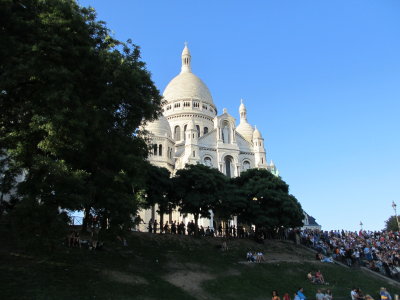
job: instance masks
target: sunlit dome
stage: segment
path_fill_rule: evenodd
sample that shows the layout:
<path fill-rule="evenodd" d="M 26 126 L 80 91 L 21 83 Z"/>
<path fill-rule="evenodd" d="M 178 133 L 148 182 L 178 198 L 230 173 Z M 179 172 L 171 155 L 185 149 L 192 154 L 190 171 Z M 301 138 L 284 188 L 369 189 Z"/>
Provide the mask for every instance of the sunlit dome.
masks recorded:
<path fill-rule="evenodd" d="M 214 105 L 214 103 L 210 92 L 208 88 L 202 80 L 191 72 L 191 55 L 186 44 L 182 54 L 182 66 L 181 73 L 171 80 L 165 89 L 163 95 L 167 102 L 171 102 L 176 100 L 193 99 L 200 100 L 206 103 Z"/>
<path fill-rule="evenodd" d="M 262 138 L 260 131 L 256 128 L 255 127 L 253 134 L 253 139 L 260 138 Z"/>
<path fill-rule="evenodd" d="M 171 138 L 172 134 L 171 129 L 169 123 L 166 118 L 162 115 L 158 118 L 158 119 L 148 123 L 144 126 L 144 129 L 153 134 L 156 136 L 166 137 Z"/>
<path fill-rule="evenodd" d="M 252 141 L 253 137 L 254 128 L 247 122 L 242 122 L 236 127 L 236 131 L 243 136 L 246 140 L 251 141 Z"/>

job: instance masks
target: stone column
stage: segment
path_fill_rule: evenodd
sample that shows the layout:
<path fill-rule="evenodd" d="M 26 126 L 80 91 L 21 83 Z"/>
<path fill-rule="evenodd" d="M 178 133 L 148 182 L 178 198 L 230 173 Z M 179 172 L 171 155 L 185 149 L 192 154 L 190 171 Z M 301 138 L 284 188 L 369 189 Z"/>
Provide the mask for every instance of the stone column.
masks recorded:
<path fill-rule="evenodd" d="M 214 214 L 212 210 L 210 210 L 210 226 L 209 224 L 210 229 L 213 229 L 214 231 L 213 224 L 213 220 Z"/>

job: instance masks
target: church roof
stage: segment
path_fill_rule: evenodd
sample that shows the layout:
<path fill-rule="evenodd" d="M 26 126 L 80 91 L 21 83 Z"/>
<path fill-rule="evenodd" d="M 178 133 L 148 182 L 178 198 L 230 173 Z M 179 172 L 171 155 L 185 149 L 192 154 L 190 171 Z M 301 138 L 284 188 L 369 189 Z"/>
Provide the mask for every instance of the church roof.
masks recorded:
<path fill-rule="evenodd" d="M 308 216 L 308 225 L 311 226 L 319 226 L 319 224 L 317 223 L 315 218 L 309 215 Z"/>

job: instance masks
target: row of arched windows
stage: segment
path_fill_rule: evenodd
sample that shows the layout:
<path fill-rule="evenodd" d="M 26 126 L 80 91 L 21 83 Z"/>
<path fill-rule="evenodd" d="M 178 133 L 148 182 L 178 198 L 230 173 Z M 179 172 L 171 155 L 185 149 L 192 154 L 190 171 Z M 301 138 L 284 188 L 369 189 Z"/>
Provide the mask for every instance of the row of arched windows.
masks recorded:
<path fill-rule="evenodd" d="M 189 107 L 193 106 L 193 108 L 200 108 L 200 103 L 195 101 L 192 102 L 188 101 L 184 101 L 182 106 L 185 107 Z M 215 112 L 214 111 L 211 106 L 205 105 L 207 104 L 202 104 L 203 111 L 204 110 L 210 110 L 211 112 Z M 181 107 L 181 103 L 179 102 L 175 102 L 173 106 L 175 108 L 179 108 Z M 167 105 L 165 109 L 167 110 L 171 110 L 172 109 L 172 105 Z"/>
<path fill-rule="evenodd" d="M 225 175 L 229 177 L 232 177 L 233 173 L 233 160 L 232 156 L 228 155 L 227 155 L 224 160 L 224 163 Z M 203 161 L 204 165 L 211 167 L 213 166 L 213 163 L 211 157 L 207 156 L 206 156 Z M 242 168 L 243 171 L 245 171 L 251 168 L 251 165 L 249 161 L 247 160 L 246 159 L 243 163 Z"/>
<path fill-rule="evenodd" d="M 181 127 L 178 125 L 176 125 L 174 129 L 174 140 L 177 141 L 181 140 Z M 199 125 L 196 125 L 196 128 L 198 137 L 202 136 L 201 135 L 201 129 Z M 185 135 L 187 127 L 187 125 L 184 125 L 183 134 L 183 138 L 186 139 L 186 135 Z M 203 130 L 203 135 L 207 134 L 208 132 L 208 127 L 204 127 Z"/>
<path fill-rule="evenodd" d="M 155 156 L 163 156 L 163 149 L 162 144 L 156 145 L 158 144 L 153 144 L 152 147 L 152 154 Z M 167 153 L 168 158 L 172 159 L 172 154 L 173 148 L 168 146 Z"/>

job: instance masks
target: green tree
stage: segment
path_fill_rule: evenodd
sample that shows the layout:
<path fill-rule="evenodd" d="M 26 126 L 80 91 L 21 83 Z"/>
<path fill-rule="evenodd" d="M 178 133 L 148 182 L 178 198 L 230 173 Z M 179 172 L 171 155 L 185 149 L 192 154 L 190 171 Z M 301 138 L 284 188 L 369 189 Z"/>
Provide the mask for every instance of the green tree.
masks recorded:
<path fill-rule="evenodd" d="M 280 178 L 275 176 L 265 169 L 251 169 L 240 174 L 240 177 L 234 178 L 233 181 L 240 191 L 247 204 L 239 216 L 240 221 L 250 224 L 256 225 L 256 228 L 264 228 L 271 232 L 279 230 L 279 228 L 284 228 L 297 227 L 302 225 L 303 213 L 301 206 L 295 197 L 289 194 L 289 186 Z"/>
<path fill-rule="evenodd" d="M 147 173 L 146 186 L 146 191 L 147 195 L 146 200 L 144 207 L 147 208 L 151 207 L 157 204 L 158 206 L 158 212 L 160 216 L 160 232 L 162 232 L 162 226 L 161 226 L 164 222 L 164 214 L 171 212 L 174 207 L 174 205 L 171 199 L 171 189 L 172 181 L 170 177 L 170 172 L 166 168 L 154 166 L 149 164 Z"/>
<path fill-rule="evenodd" d="M 247 203 L 246 198 L 238 187 L 234 183 L 232 178 L 227 181 L 224 188 L 219 190 L 218 195 L 218 200 L 215 204 L 213 208 L 214 215 L 214 219 L 217 220 L 223 221 L 226 223 L 235 216 L 239 216 L 247 207 Z"/>
<path fill-rule="evenodd" d="M 18 201 L 14 210 L 36 210 L 38 205 L 48 213 L 48 218 L 38 218 L 38 232 L 46 232 L 46 228 L 55 224 L 48 219 L 59 220 L 60 226 L 65 223 L 65 218 L 60 218 L 63 209 L 85 209 L 86 213 L 93 209 L 97 212 L 103 223 L 115 228 L 129 224 L 130 216 L 138 208 L 131 185 L 138 185 L 136 178 L 141 178 L 140 170 L 144 166 L 148 151 L 146 144 L 137 130 L 142 121 L 156 118 L 160 111 L 161 98 L 140 58 L 139 48 L 128 41 L 123 43 L 111 37 L 103 22 L 97 21 L 94 9 L 79 7 L 75 1 L 65 0 L 24 0 L 18 1 L 6 0 L 0 2 L 0 33 L 2 41 L 0 49 L 0 148 L 6 151 L 4 158 L 11 160 L 16 172 L 26 172 L 25 180 L 18 186 Z"/>
<path fill-rule="evenodd" d="M 184 169 L 181 169 L 176 172 L 176 176 L 172 179 L 178 206 L 182 214 L 193 214 L 196 227 L 196 235 L 198 228 L 198 221 L 199 217 L 210 218 L 210 210 L 215 208 L 220 198 L 220 192 L 225 189 L 225 187 L 227 180 L 226 176 L 221 173 L 217 169 L 199 164 L 195 165 L 186 165 Z"/>
<path fill-rule="evenodd" d="M 384 223 L 386 223 L 385 230 L 390 231 L 397 231 L 399 230 L 398 223 L 396 219 L 396 216 L 392 216 Z"/>

